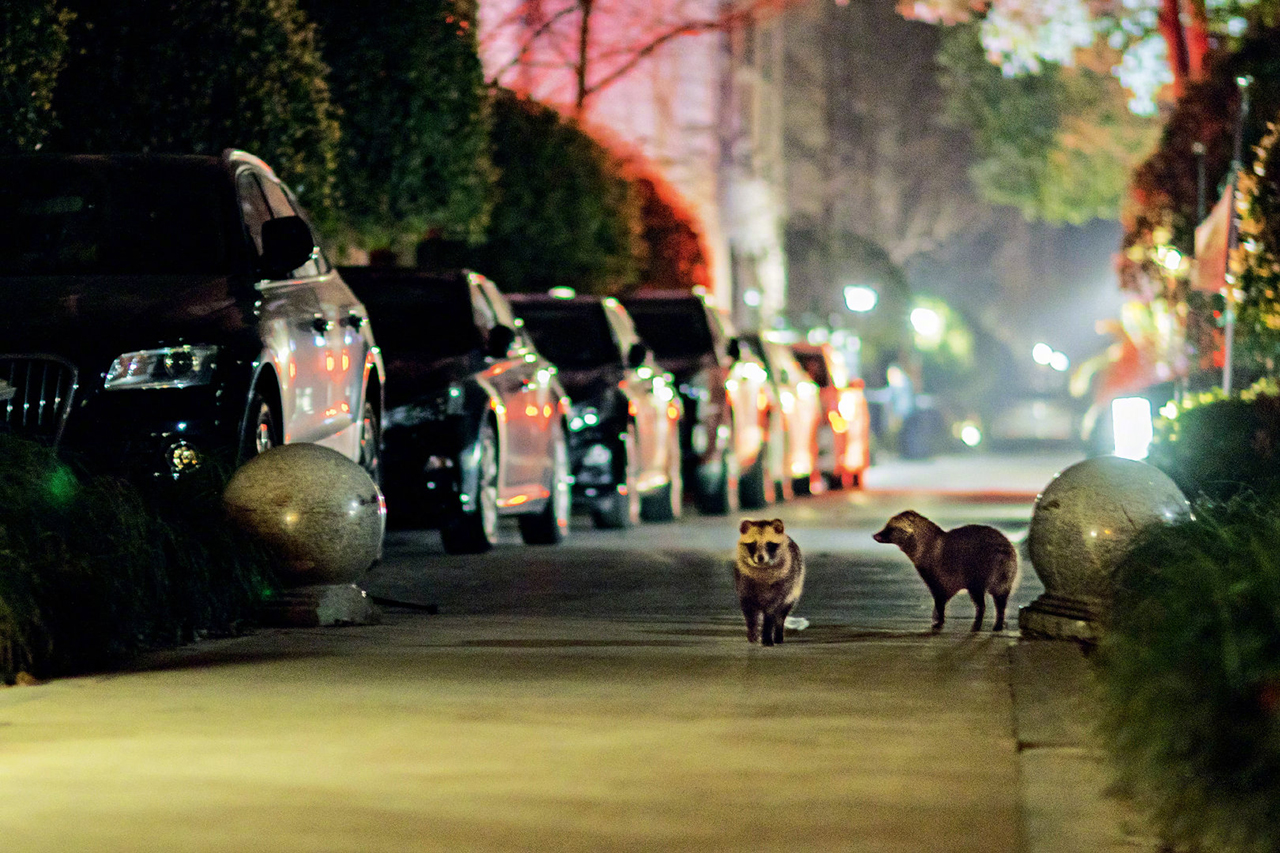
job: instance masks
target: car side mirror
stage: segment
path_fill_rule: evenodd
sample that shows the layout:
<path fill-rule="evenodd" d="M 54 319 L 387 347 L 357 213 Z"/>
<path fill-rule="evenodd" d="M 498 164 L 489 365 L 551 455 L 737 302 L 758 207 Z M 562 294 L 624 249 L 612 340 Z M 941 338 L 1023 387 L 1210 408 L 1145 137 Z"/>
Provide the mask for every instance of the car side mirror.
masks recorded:
<path fill-rule="evenodd" d="M 738 339 L 734 338 L 729 340 L 727 347 L 727 353 L 730 359 L 735 362 L 740 360 L 742 356 L 741 349 L 741 345 Z"/>
<path fill-rule="evenodd" d="M 489 332 L 486 344 L 486 354 L 493 358 L 501 358 L 507 355 L 516 338 L 515 331 L 507 325 L 497 325 Z"/>
<path fill-rule="evenodd" d="M 645 362 L 649 353 L 648 347 L 643 342 L 636 342 L 631 345 L 627 354 L 627 366 L 631 368 L 640 368 Z"/>
<path fill-rule="evenodd" d="M 306 263 L 316 251 L 315 239 L 307 223 L 299 215 L 271 219 L 264 222 L 261 229 L 262 245 L 261 267 L 264 273 L 273 278 L 289 277 L 292 271 Z"/>

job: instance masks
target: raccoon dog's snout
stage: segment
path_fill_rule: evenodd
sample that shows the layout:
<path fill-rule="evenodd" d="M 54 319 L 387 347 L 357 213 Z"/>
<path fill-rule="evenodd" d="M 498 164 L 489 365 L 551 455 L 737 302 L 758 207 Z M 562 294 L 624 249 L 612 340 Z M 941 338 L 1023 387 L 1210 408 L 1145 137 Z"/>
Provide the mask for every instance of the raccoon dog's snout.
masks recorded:
<path fill-rule="evenodd" d="M 873 534 L 873 539 L 880 543 L 886 543 L 888 540 L 888 528 L 885 528 Z"/>

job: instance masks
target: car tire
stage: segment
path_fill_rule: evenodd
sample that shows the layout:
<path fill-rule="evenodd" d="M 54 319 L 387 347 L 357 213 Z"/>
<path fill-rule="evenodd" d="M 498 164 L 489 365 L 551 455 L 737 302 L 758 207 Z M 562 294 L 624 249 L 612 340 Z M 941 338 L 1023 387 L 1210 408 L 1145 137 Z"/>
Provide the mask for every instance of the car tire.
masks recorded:
<path fill-rule="evenodd" d="M 550 494 L 544 506 L 539 512 L 520 516 L 518 522 L 523 541 L 532 545 L 547 545 L 558 544 L 566 538 L 569 527 L 572 499 L 572 477 L 569 469 L 568 450 L 563 425 L 556 427 L 551 443 L 552 475 L 549 487 Z"/>
<path fill-rule="evenodd" d="M 669 442 L 668 483 L 653 493 L 642 498 L 641 509 L 642 519 L 649 522 L 668 522 L 677 520 L 683 515 L 683 477 L 678 428 L 673 427 Z"/>
<path fill-rule="evenodd" d="M 743 509 L 754 510 L 767 507 L 776 501 L 781 480 L 775 478 L 781 476 L 778 472 L 777 451 L 775 441 L 780 433 L 773 431 L 773 415 L 768 422 L 771 428 L 766 434 L 754 462 L 743 474 L 740 484 L 740 504 Z"/>
<path fill-rule="evenodd" d="M 737 511 L 740 505 L 741 474 L 735 450 L 734 438 L 731 436 L 722 450 L 719 460 L 711 466 L 703 466 L 715 469 L 709 476 L 700 473 L 698 480 L 697 504 L 700 512 L 707 515 L 726 515 Z"/>
<path fill-rule="evenodd" d="M 472 451 L 478 454 L 478 479 L 475 510 L 466 513 L 460 508 L 442 525 L 440 531 L 444 548 L 447 554 L 474 554 L 488 552 L 498 541 L 498 492 L 499 454 L 497 436 L 492 423 L 486 420 L 481 427 Z"/>
<path fill-rule="evenodd" d="M 381 423 L 376 409 L 372 401 L 366 400 L 363 408 L 360 426 L 359 463 L 380 490 L 382 486 L 381 447 Z"/>
<path fill-rule="evenodd" d="M 620 452 L 624 458 L 624 482 L 625 494 L 615 490 L 609 499 L 607 506 L 598 506 L 592 513 L 595 526 L 601 529 L 629 529 L 639 524 L 641 517 L 641 500 L 639 492 L 638 437 L 635 425 L 629 423 L 621 445 L 615 452 Z"/>
<path fill-rule="evenodd" d="M 250 400 L 238 449 L 237 464 L 242 464 L 276 446 L 281 444 L 278 419 L 269 401 L 256 389 Z"/>

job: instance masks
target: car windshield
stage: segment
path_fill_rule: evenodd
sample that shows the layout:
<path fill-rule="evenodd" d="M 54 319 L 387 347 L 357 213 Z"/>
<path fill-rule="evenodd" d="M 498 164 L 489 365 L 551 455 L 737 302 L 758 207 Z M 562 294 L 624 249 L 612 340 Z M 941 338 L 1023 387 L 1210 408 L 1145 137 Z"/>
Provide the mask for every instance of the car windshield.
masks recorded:
<path fill-rule="evenodd" d="M 389 359 L 431 362 L 475 352 L 484 344 L 475 321 L 468 284 L 463 280 L 413 279 L 375 276 L 366 281 L 356 272 L 345 270 L 341 274 L 367 309 L 375 338 Z"/>
<path fill-rule="evenodd" d="M 217 169 L 173 160 L 46 159 L 38 157 L 0 158 L 0 276 L 77 275 L 225 274 L 230 268 L 228 233 L 234 202 Z"/>
<path fill-rule="evenodd" d="M 587 369 L 620 362 L 621 358 L 602 306 L 593 302 L 573 303 L 565 302 L 541 304 L 530 302 L 514 304 L 513 308 L 524 321 L 526 331 L 530 334 L 536 347 L 546 358 L 564 370 Z"/>
<path fill-rule="evenodd" d="M 627 301 L 623 304 L 631 315 L 640 336 L 659 359 L 675 359 L 701 355 L 713 351 L 714 347 L 703 306 L 695 299 L 679 300 L 658 300 L 636 299 Z"/>

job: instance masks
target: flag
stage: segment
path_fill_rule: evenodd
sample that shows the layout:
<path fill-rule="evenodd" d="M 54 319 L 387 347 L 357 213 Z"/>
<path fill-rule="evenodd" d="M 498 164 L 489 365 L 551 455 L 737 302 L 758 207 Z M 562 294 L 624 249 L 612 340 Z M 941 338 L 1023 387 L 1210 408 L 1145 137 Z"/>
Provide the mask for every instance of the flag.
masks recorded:
<path fill-rule="evenodd" d="M 1195 228 L 1195 251 L 1196 269 L 1191 282 L 1192 289 L 1205 292 L 1218 293 L 1226 289 L 1227 254 L 1233 215 L 1233 200 L 1235 183 L 1233 179 L 1205 220 Z"/>

